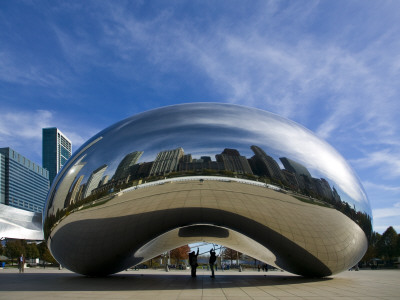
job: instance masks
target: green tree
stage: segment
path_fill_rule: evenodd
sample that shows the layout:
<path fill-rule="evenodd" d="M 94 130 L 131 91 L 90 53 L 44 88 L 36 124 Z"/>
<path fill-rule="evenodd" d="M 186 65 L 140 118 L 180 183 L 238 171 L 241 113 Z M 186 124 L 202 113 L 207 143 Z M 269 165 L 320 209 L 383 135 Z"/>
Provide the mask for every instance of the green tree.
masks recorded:
<path fill-rule="evenodd" d="M 37 246 L 39 253 L 39 258 L 44 261 L 47 262 L 56 264 L 57 262 L 51 254 L 45 242 L 43 242 L 37 245 Z"/>
<path fill-rule="evenodd" d="M 377 249 L 378 255 L 386 259 L 390 260 L 394 257 L 395 257 L 398 251 L 397 247 L 398 245 L 398 235 L 397 233 L 392 226 L 391 226 L 386 229 L 386 230 L 382 235 L 380 239 L 377 244 Z"/>
<path fill-rule="evenodd" d="M 26 249 L 26 257 L 29 258 L 36 259 L 34 258 L 39 258 L 39 251 L 37 246 L 36 243 L 30 243 L 32 244 L 27 244 Z"/>
<path fill-rule="evenodd" d="M 26 241 L 22 240 L 7 240 L 6 246 L 5 249 L 5 254 L 8 258 L 12 259 L 11 260 L 13 266 L 13 260 L 17 258 L 22 254 L 25 256 L 26 256 Z"/>
<path fill-rule="evenodd" d="M 232 266 L 233 262 L 233 260 L 236 260 L 238 264 L 238 260 L 242 257 L 242 253 L 239 252 L 233 249 L 225 247 L 221 255 L 224 260 L 230 260 Z"/>
<path fill-rule="evenodd" d="M 400 256 L 400 234 L 398 234 L 397 241 L 397 245 L 396 250 L 397 248 L 396 252 L 396 256 Z"/>
<path fill-rule="evenodd" d="M 381 235 L 380 234 L 376 232 L 372 232 L 370 237 L 367 251 L 362 259 L 363 262 L 367 262 L 374 258 L 378 257 L 377 245 L 380 239 L 381 239 Z"/>
<path fill-rule="evenodd" d="M 4 248 L 1 242 L 0 243 L 0 255 L 3 255 L 4 249 Z"/>

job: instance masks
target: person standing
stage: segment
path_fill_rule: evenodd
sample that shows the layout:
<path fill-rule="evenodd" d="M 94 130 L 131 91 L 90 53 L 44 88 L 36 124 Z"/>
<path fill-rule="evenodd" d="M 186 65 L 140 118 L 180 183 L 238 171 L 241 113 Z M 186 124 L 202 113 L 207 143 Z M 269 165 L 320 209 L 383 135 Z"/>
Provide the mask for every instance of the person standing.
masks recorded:
<path fill-rule="evenodd" d="M 195 251 L 193 251 L 190 253 L 189 254 L 189 263 L 191 267 L 191 275 L 192 277 L 196 277 L 196 272 L 198 264 L 197 261 L 197 257 L 199 254 L 199 247 L 197 250 L 197 254 L 195 254 Z"/>
<path fill-rule="evenodd" d="M 215 251 L 214 249 L 211 249 L 210 252 L 209 264 L 211 269 L 212 275 L 209 277 L 214 278 L 215 278 L 214 267 L 214 265 L 216 260 L 216 256 Z"/>
<path fill-rule="evenodd" d="M 24 268 L 25 260 L 23 254 L 21 254 L 21 255 L 18 259 L 18 263 L 19 273 L 24 273 Z"/>

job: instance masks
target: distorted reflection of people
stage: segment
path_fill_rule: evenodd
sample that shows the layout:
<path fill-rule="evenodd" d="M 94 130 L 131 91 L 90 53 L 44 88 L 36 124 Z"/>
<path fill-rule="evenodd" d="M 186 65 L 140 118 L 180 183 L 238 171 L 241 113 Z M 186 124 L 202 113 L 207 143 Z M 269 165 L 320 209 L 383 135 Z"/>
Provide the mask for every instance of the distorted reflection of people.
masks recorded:
<path fill-rule="evenodd" d="M 197 257 L 199 254 L 199 249 L 198 247 L 197 252 L 196 254 L 195 251 L 193 251 L 190 253 L 189 254 L 189 263 L 191 267 L 191 275 L 192 277 L 196 277 L 196 272 L 198 264 L 197 261 Z"/>
<path fill-rule="evenodd" d="M 214 264 L 216 260 L 216 256 L 215 251 L 214 249 L 211 249 L 210 252 L 209 264 L 211 269 L 212 275 L 209 277 L 214 278 L 215 278 L 214 268 Z"/>

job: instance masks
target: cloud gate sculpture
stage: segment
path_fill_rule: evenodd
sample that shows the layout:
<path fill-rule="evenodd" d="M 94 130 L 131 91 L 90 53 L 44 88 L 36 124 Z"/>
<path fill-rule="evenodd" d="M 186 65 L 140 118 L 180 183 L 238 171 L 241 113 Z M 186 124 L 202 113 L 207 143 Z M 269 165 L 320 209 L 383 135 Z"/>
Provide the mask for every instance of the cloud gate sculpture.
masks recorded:
<path fill-rule="evenodd" d="M 361 259 L 367 248 L 367 240 L 372 230 L 370 205 L 363 188 L 354 172 L 339 153 L 307 129 L 287 119 L 262 110 L 227 104 L 197 103 L 165 107 L 134 115 L 98 133 L 77 150 L 58 175 L 50 190 L 45 211 L 44 232 L 49 248 L 57 261 L 70 270 L 84 275 L 101 276 L 119 272 L 179 246 L 200 241 L 220 244 L 239 251 L 261 261 L 299 275 L 324 277 L 348 269 Z"/>

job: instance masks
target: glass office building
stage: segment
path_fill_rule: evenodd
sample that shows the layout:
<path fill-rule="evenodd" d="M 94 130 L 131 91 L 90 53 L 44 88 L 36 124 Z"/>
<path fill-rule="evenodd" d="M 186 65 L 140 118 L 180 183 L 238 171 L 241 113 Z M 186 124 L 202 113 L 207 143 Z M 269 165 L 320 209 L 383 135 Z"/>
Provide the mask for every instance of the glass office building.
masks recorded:
<path fill-rule="evenodd" d="M 21 209 L 34 212 L 42 212 L 45 204 L 47 195 L 49 188 L 49 172 L 45 169 L 26 158 L 12 149 L 7 147 L 8 148 L 0 148 L 0 203 Z"/>
<path fill-rule="evenodd" d="M 49 176 L 50 183 L 51 185 L 55 177 L 70 157 L 72 153 L 72 145 L 70 140 L 57 128 L 42 128 L 42 163 L 43 167 L 49 171 Z"/>

